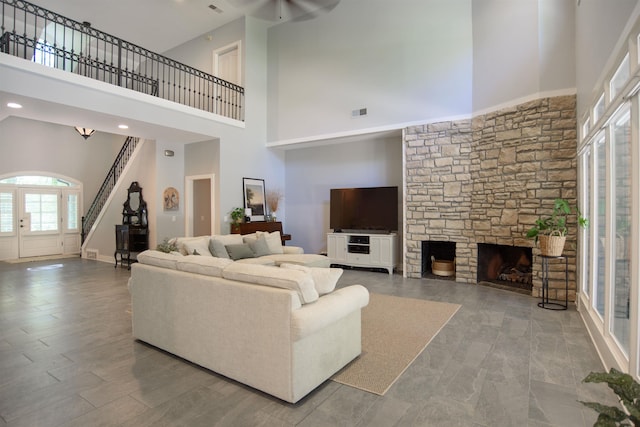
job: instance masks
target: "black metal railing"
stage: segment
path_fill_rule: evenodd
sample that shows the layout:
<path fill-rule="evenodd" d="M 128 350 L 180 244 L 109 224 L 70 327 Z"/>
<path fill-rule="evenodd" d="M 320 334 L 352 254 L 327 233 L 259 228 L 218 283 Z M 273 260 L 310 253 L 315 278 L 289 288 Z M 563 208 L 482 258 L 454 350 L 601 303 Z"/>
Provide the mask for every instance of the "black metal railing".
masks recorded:
<path fill-rule="evenodd" d="M 0 52 L 119 86 L 238 120 L 244 120 L 244 88 L 95 29 L 89 25 L 78 22 L 22 0 L 0 0 L 2 7 L 2 20 L 0 24 Z"/>
<path fill-rule="evenodd" d="M 82 218 L 82 229 L 81 233 L 82 243 L 84 243 L 85 239 L 103 208 L 118 180 L 127 163 L 132 155 L 140 139 L 133 137 L 128 137 L 123 145 L 100 188 L 94 200 L 90 206 L 86 214 Z"/>

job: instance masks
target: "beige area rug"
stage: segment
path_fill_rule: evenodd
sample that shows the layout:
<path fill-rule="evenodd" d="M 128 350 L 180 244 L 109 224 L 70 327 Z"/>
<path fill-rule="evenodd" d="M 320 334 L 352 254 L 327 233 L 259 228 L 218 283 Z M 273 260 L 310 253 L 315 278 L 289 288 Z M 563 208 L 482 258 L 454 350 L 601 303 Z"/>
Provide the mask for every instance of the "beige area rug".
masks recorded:
<path fill-rule="evenodd" d="M 370 294 L 370 303 L 362 312 L 362 354 L 330 379 L 337 382 L 383 396 L 387 391 L 459 309 L 461 305 L 376 294 Z"/>
<path fill-rule="evenodd" d="M 52 260 L 70 258 L 79 258 L 81 255 L 76 254 L 74 255 L 58 255 L 46 256 L 28 257 L 16 259 L 5 260 L 5 262 L 13 264 L 29 262 L 41 261 L 46 260 Z"/>

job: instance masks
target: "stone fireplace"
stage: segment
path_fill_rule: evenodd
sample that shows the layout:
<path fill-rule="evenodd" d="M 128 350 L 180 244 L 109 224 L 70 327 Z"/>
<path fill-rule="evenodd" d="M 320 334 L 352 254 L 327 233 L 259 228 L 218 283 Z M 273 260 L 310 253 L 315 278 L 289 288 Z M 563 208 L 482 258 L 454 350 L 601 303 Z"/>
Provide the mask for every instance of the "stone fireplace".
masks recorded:
<path fill-rule="evenodd" d="M 423 242 L 455 242 L 455 281 L 463 283 L 478 284 L 479 246 L 488 244 L 531 249 L 531 295 L 539 297 L 541 288 L 541 264 L 539 248 L 524 235 L 539 216 L 550 214 L 555 198 L 562 197 L 575 204 L 577 183 L 575 95 L 539 99 L 516 106 L 477 116 L 471 119 L 414 126 L 406 129 L 404 143 L 406 194 L 406 233 L 405 272 L 408 277 L 420 278 L 423 273 Z M 576 229 L 575 218 L 570 218 L 570 231 L 564 253 L 570 258 L 569 299 L 575 300 Z M 563 266 L 550 264 L 550 298 L 564 299 L 565 289 Z"/>

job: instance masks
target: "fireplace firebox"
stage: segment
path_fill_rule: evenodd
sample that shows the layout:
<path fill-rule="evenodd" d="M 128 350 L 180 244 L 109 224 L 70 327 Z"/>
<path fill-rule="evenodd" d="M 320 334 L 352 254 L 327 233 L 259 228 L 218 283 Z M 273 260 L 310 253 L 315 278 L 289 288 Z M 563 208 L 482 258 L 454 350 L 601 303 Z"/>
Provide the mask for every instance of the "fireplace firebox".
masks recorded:
<path fill-rule="evenodd" d="M 477 279 L 479 284 L 495 285 L 502 288 L 521 291 L 530 294 L 533 286 L 532 273 L 532 249 L 526 247 L 478 243 Z"/>

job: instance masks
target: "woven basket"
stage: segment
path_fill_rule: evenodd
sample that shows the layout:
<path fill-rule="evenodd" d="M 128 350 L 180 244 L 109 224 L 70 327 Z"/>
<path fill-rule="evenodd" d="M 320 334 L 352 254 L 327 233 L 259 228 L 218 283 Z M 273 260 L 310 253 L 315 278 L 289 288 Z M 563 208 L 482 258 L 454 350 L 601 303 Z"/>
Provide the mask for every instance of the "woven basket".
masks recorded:
<path fill-rule="evenodd" d="M 561 256 L 563 251 L 566 239 L 566 236 L 561 236 L 559 232 L 555 232 L 558 234 L 547 235 L 543 235 L 539 236 L 541 255 L 554 257 Z"/>

